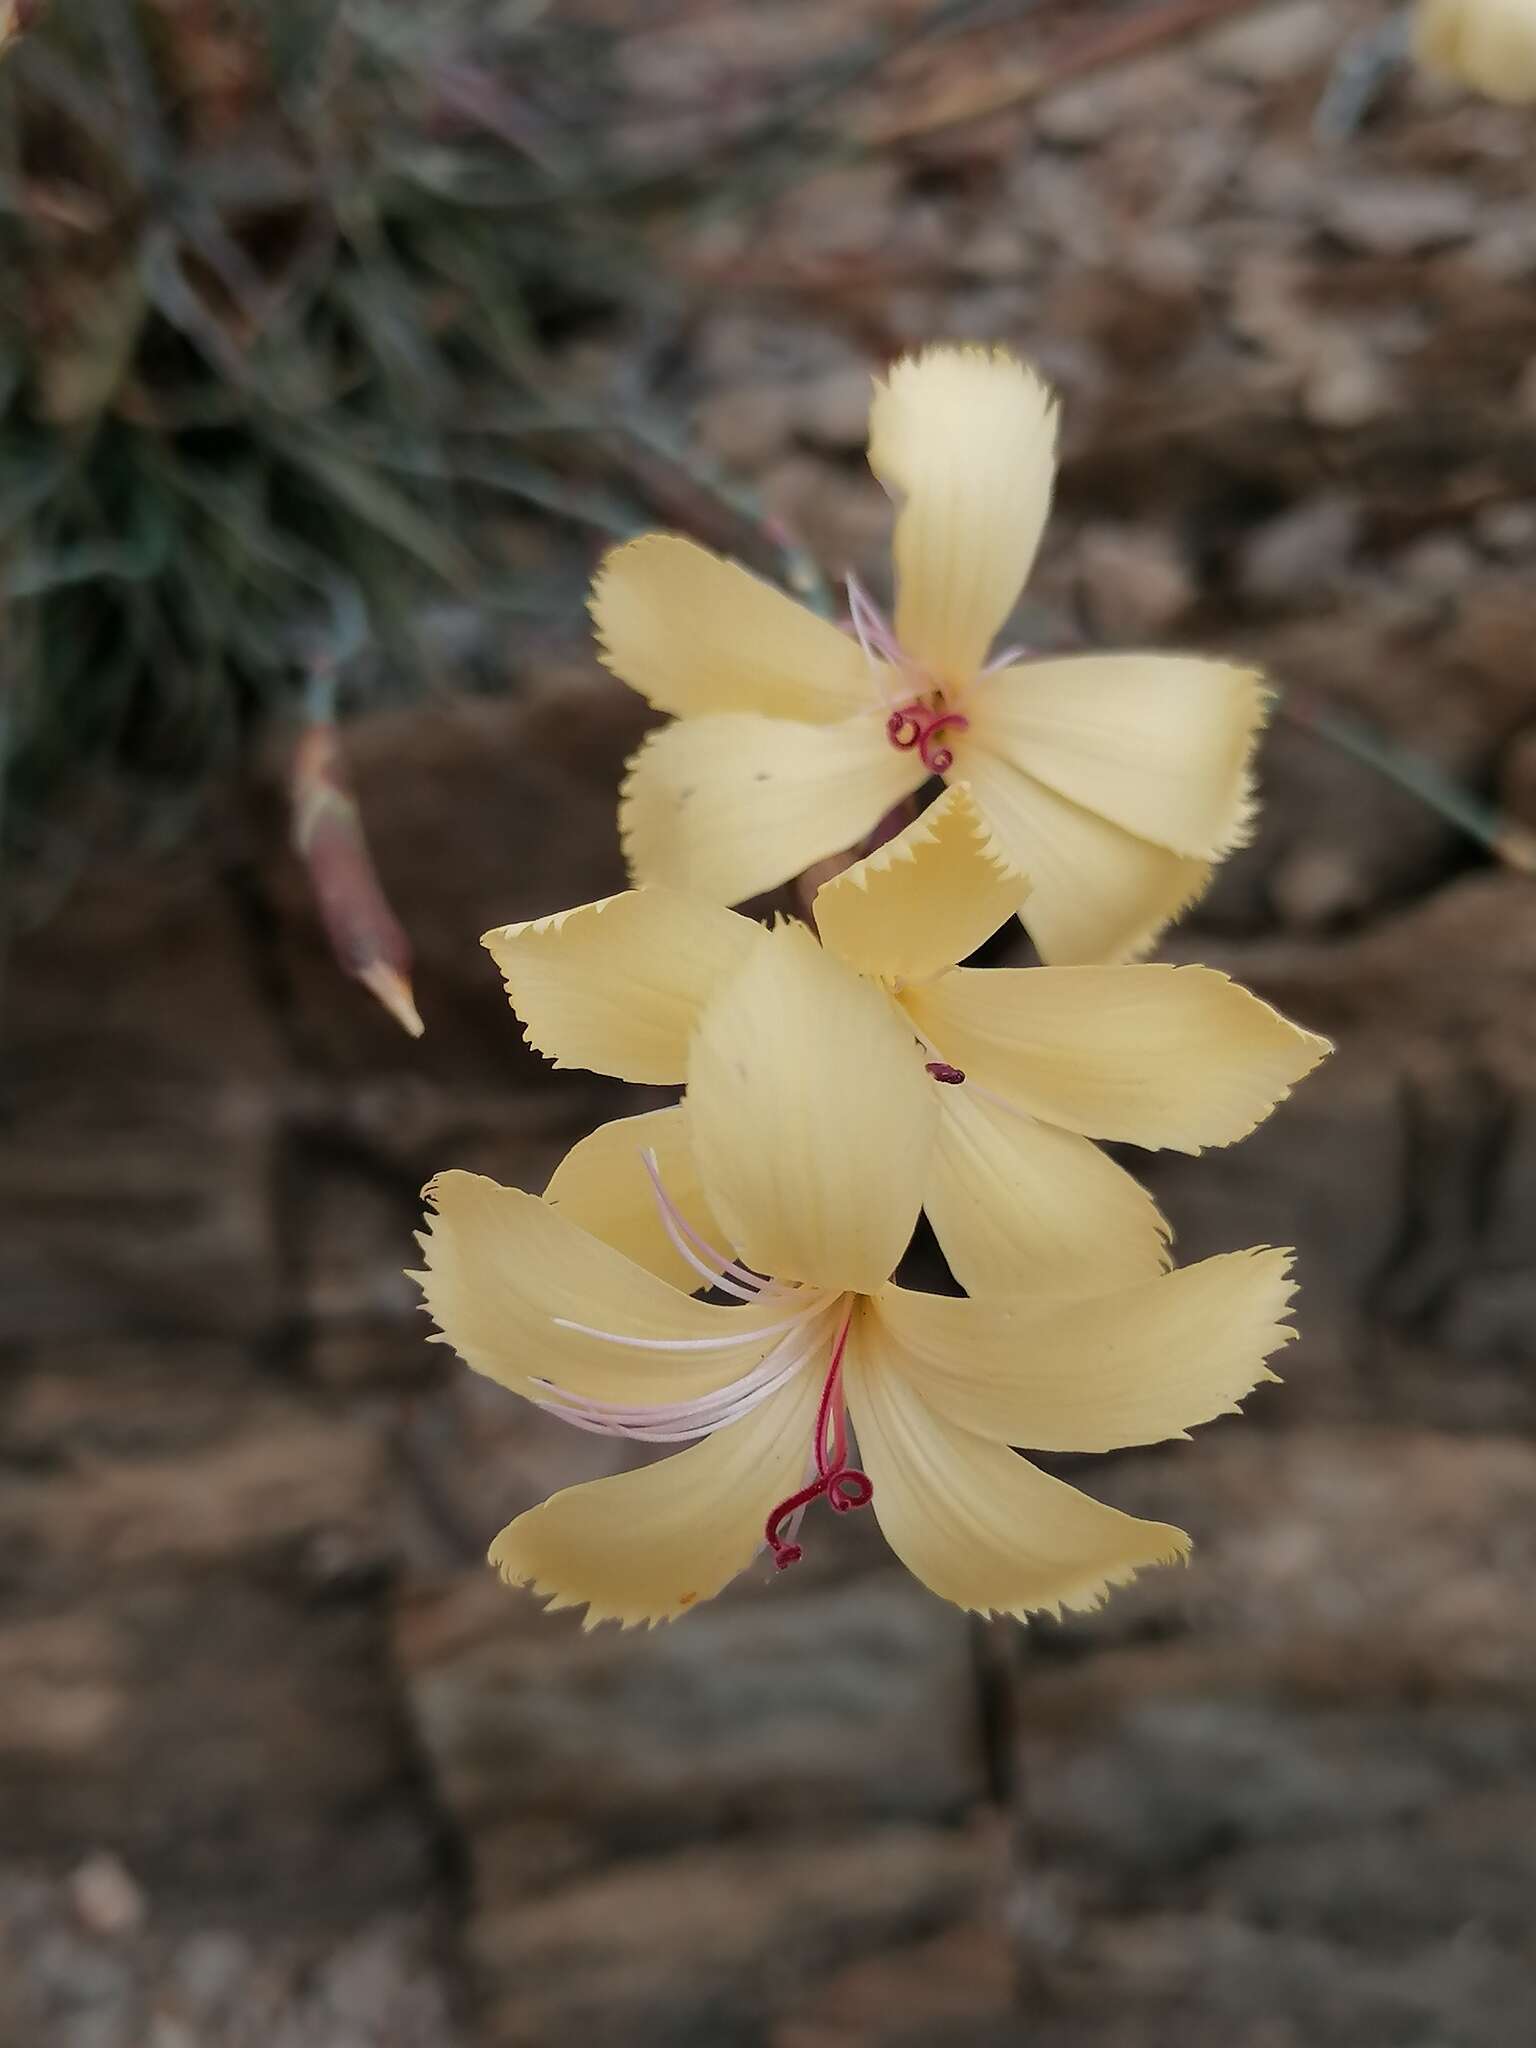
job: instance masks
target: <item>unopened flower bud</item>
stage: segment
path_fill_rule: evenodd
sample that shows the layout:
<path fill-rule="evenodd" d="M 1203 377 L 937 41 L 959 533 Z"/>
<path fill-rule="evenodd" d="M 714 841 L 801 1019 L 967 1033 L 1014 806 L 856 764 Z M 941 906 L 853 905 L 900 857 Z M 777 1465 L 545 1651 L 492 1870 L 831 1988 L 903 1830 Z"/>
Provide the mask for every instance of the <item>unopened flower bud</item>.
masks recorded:
<path fill-rule="evenodd" d="M 406 933 L 389 905 L 368 847 L 357 802 L 350 788 L 336 727 L 319 721 L 307 727 L 296 750 L 292 776 L 294 845 L 307 867 L 316 902 L 331 945 L 342 969 L 362 983 L 413 1038 L 421 1035 L 424 1028 L 414 1002 L 409 974 L 410 950 Z"/>

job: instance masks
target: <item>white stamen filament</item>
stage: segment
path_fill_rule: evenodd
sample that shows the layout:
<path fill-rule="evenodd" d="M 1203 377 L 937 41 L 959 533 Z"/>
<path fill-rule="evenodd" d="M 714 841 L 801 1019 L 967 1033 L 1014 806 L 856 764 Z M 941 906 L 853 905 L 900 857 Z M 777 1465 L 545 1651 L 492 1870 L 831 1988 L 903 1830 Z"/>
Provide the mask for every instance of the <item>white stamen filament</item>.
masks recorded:
<path fill-rule="evenodd" d="M 774 1335 L 797 1327 L 818 1312 L 819 1302 L 776 1323 L 762 1325 L 726 1336 L 691 1339 L 634 1337 L 624 1333 L 605 1331 L 561 1317 L 551 1318 L 555 1326 L 602 1341 L 639 1350 L 663 1352 L 711 1352 L 731 1349 L 760 1336 Z"/>
<path fill-rule="evenodd" d="M 887 708 L 894 702 L 877 661 L 876 648 L 892 666 L 904 666 L 904 657 L 892 629 L 855 574 L 850 571 L 845 578 L 851 624 L 864 656 L 870 677 Z"/>
<path fill-rule="evenodd" d="M 745 1303 L 764 1293 L 784 1291 L 773 1282 L 765 1280 L 710 1244 L 687 1220 L 665 1189 L 654 1150 L 644 1150 L 641 1154 L 663 1225 L 675 1249 L 701 1278 Z"/>
<path fill-rule="evenodd" d="M 825 1333 L 810 1333 L 799 1342 L 784 1337 L 754 1368 L 736 1380 L 692 1400 L 673 1404 L 625 1405 L 581 1397 L 550 1382 L 542 1382 L 554 1398 L 536 1404 L 583 1431 L 639 1441 L 662 1443 L 694 1440 L 742 1419 L 789 1383 L 819 1349 Z"/>

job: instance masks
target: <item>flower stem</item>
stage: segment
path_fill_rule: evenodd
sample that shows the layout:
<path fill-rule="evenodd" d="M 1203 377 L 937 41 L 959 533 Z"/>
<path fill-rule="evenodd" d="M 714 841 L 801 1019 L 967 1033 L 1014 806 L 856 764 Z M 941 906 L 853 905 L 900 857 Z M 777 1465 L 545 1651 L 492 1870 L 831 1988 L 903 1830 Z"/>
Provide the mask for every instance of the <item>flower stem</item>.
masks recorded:
<path fill-rule="evenodd" d="M 1487 849 L 1503 864 L 1525 874 L 1536 874 L 1536 833 L 1464 787 L 1422 754 L 1381 733 L 1351 712 L 1340 710 L 1315 693 L 1294 685 L 1278 687 L 1281 716 L 1365 764 Z"/>

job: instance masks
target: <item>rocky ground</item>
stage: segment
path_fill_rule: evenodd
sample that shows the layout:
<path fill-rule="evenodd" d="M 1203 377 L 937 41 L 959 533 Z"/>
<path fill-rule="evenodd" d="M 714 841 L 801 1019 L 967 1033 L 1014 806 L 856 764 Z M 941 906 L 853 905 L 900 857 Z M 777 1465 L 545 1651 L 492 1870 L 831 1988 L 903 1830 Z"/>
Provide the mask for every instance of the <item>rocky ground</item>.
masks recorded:
<path fill-rule="evenodd" d="M 480 1562 L 489 1534 L 552 1485 L 602 1469 L 609 1445 L 546 1425 L 427 1345 L 404 1278 L 420 1183 L 451 1163 L 533 1187 L 621 1091 L 545 1068 L 519 1044 L 477 933 L 616 886 L 613 785 L 644 719 L 573 643 L 513 647 L 513 695 L 380 717 L 356 733 L 355 759 L 376 852 L 419 951 L 423 1043 L 401 1039 L 325 959 L 260 766 L 173 857 L 103 870 L 9 958 L 0 1432 L 0 2043 L 18 2048 L 690 2048 L 998 2048 L 1525 2048 L 1536 2025 L 1536 1393 L 1536 887 L 1291 722 L 1267 746 L 1263 828 L 1170 950 L 1218 961 L 1339 1042 L 1336 1058 L 1263 1133 L 1231 1155 L 1148 1165 L 1187 1255 L 1260 1240 L 1299 1245 L 1303 1339 L 1245 1418 L 1077 1474 L 1108 1499 L 1189 1527 L 1196 1559 L 1060 1626 L 975 1626 L 908 1584 L 854 1517 L 782 1582 L 753 1581 L 675 1629 L 591 1636 L 498 1587 Z M 573 347 L 573 373 L 689 416 L 699 450 L 746 475 L 832 571 L 856 562 L 879 588 L 888 513 L 861 460 L 869 367 L 928 336 L 998 337 L 1035 354 L 1064 393 L 1068 439 L 1059 513 L 1025 619 L 1032 640 L 1220 646 L 1372 719 L 1536 826 L 1536 122 L 1397 78 L 1356 137 L 1323 151 L 1310 121 L 1340 44 L 1380 12 L 1290 0 L 989 118 L 933 128 L 933 111 L 1018 61 L 1019 27 L 911 53 L 845 104 L 849 134 L 894 134 L 876 153 L 667 236 L 659 252 L 689 297 L 681 349 L 637 324 Z M 769 82 L 819 49 L 804 9 L 679 13 L 633 44 L 635 104 L 661 124 L 686 84 L 709 144 L 732 66 Z"/>

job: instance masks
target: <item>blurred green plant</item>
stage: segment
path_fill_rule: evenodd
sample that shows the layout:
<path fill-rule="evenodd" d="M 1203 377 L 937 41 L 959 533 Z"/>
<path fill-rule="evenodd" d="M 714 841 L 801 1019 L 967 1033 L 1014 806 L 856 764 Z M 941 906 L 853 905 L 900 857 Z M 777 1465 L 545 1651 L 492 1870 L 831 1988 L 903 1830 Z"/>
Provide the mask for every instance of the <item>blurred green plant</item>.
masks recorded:
<path fill-rule="evenodd" d="M 507 530 L 510 501 L 616 536 L 661 522 L 689 529 L 829 607 L 815 564 L 626 390 L 622 410 L 573 405 L 550 370 L 551 342 L 622 314 L 659 344 L 680 314 L 642 230 L 658 208 L 748 208 L 812 165 L 858 152 L 826 107 L 911 44 L 1033 14 L 1039 0 L 942 0 L 810 68 L 799 91 L 709 136 L 625 150 L 624 18 L 508 0 L 0 0 L 0 784 L 4 844 L 67 880 L 97 823 L 145 822 L 167 837 L 188 815 L 211 770 L 272 721 L 329 726 L 339 713 L 444 683 L 491 687 L 503 679 L 495 623 L 508 613 L 567 621 L 580 613 L 584 564 Z M 1255 0 L 1174 0 L 1059 55 L 1030 76 L 1035 95 L 1124 51 Z M 1313 729 L 1394 777 L 1509 860 L 1511 832 L 1387 754 L 1375 736 L 1308 714 Z"/>
<path fill-rule="evenodd" d="M 551 326 L 602 314 L 624 290 L 611 237 L 549 198 L 569 185 L 559 93 L 600 73 L 601 53 L 539 23 L 538 4 L 401 6 L 341 0 L 55 0 L 0 65 L 0 588 L 7 843 L 25 853 L 45 844 L 63 792 L 93 786 L 161 824 L 255 726 L 288 709 L 326 719 L 337 707 L 430 685 L 451 655 L 456 681 L 490 680 L 491 661 L 474 625 L 505 610 L 573 610 L 580 596 L 518 571 L 499 546 L 496 513 L 517 499 L 620 533 L 645 522 L 640 505 L 603 483 L 543 379 L 543 342 Z"/>

